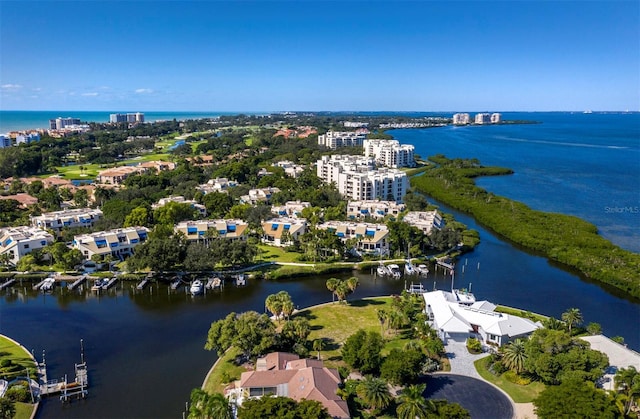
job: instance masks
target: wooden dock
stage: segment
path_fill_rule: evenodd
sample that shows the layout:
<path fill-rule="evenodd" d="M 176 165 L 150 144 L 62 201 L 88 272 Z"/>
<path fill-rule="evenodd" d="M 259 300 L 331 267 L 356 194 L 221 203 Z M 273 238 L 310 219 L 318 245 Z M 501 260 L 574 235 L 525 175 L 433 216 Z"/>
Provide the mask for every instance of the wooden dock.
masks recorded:
<path fill-rule="evenodd" d="M 150 281 L 150 279 L 146 278 L 141 281 L 141 282 L 137 284 L 136 289 L 139 290 L 143 290 L 147 285 Z"/>
<path fill-rule="evenodd" d="M 102 288 L 103 290 L 107 290 L 113 286 L 118 280 L 117 276 L 115 276 L 105 281 L 107 282 L 103 282 Z"/>
<path fill-rule="evenodd" d="M 68 289 L 72 289 L 71 290 L 75 289 L 80 285 L 86 281 L 87 277 L 87 275 L 82 275 L 81 277 L 77 279 L 72 283 L 68 285 Z"/>

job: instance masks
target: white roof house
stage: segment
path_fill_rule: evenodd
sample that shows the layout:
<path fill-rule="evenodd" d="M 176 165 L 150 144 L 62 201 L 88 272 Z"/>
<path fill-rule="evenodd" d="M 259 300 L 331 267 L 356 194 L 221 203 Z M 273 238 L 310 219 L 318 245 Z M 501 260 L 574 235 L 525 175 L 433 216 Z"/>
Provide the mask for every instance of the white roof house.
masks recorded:
<path fill-rule="evenodd" d="M 49 232 L 30 226 L 19 226 L 17 227 L 11 227 L 0 229 L 0 255 L 7 255 L 11 263 L 15 264 L 25 255 L 36 249 L 40 249 L 54 242 L 54 238 Z"/>
<path fill-rule="evenodd" d="M 57 235 L 61 232 L 63 228 L 84 227 L 92 227 L 95 221 L 99 220 L 103 214 L 101 209 L 81 208 L 79 209 L 74 209 L 59 211 L 45 213 L 39 216 L 31 216 L 30 219 L 32 226 L 41 229 L 54 231 Z"/>
<path fill-rule="evenodd" d="M 535 323 L 528 319 L 508 314 L 495 312 L 495 305 L 487 301 L 476 301 L 459 299 L 456 292 L 434 291 L 423 294 L 426 306 L 426 310 L 430 323 L 445 343 L 449 339 L 463 343 L 468 337 L 476 337 L 486 343 L 501 346 L 517 338 L 527 336 L 542 326 L 539 322 Z"/>

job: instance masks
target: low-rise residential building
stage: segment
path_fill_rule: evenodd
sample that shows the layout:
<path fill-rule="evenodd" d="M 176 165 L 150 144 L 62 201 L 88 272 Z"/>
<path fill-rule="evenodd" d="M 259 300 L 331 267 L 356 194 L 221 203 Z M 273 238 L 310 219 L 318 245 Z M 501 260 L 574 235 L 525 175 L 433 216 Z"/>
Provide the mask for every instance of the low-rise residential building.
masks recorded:
<path fill-rule="evenodd" d="M 227 390 L 226 395 L 235 397 L 236 402 L 241 406 L 246 398 L 257 398 L 267 395 L 288 397 L 299 402 L 304 399 L 317 401 L 325 407 L 332 418 L 339 419 L 350 419 L 347 403 L 336 394 L 341 382 L 337 369 L 324 367 L 323 361 L 312 359 L 300 359 L 298 355 L 281 352 L 275 352 L 257 359 L 255 370 L 242 373 L 240 380 L 236 381 L 233 389 Z"/>
<path fill-rule="evenodd" d="M 72 246 L 81 251 L 85 259 L 89 259 L 96 254 L 104 257 L 107 256 L 122 260 L 126 257 L 133 254 L 133 249 L 138 245 L 146 241 L 149 231 L 147 227 L 129 227 L 125 228 L 97 232 L 88 234 L 74 236 Z"/>
<path fill-rule="evenodd" d="M 280 161 L 273 164 L 273 166 L 283 168 L 286 175 L 293 178 L 297 178 L 298 176 L 304 172 L 305 167 L 301 165 L 297 165 L 290 161 Z"/>
<path fill-rule="evenodd" d="M 385 255 L 389 255 L 389 232 L 387 226 L 383 224 L 361 223 L 338 221 L 328 221 L 317 226 L 318 229 L 327 230 L 334 233 L 344 242 L 351 239 L 357 239 L 354 249 L 356 252 L 362 254 Z"/>
<path fill-rule="evenodd" d="M 123 166 L 109 169 L 99 172 L 96 178 L 96 182 L 100 184 L 115 185 L 121 185 L 127 177 L 133 174 L 137 174 L 146 173 L 151 170 L 163 171 L 175 169 L 175 163 L 171 162 L 157 161 L 150 161 L 148 162 L 144 162 L 134 166 Z"/>
<path fill-rule="evenodd" d="M 298 241 L 300 237 L 307 232 L 307 220 L 302 218 L 281 217 L 269 220 L 262 223 L 263 234 L 262 241 L 267 244 L 280 247 L 292 245 L 294 241 Z"/>
<path fill-rule="evenodd" d="M 45 213 L 39 216 L 31 216 L 30 221 L 32 226 L 45 230 L 49 230 L 54 231 L 56 235 L 59 235 L 63 228 L 88 227 L 93 227 L 95 221 L 101 219 L 103 214 L 101 209 L 81 208 L 79 209 L 72 209 Z"/>
<path fill-rule="evenodd" d="M 457 113 L 453 115 L 453 124 L 456 125 L 466 125 L 470 123 L 470 115 L 467 113 Z"/>
<path fill-rule="evenodd" d="M 30 226 L 21 226 L 17 227 L 0 228 L 0 255 L 7 255 L 9 262 L 15 265 L 22 257 L 36 249 L 40 249 L 54 242 L 54 236 L 46 231 Z"/>
<path fill-rule="evenodd" d="M 343 126 L 346 128 L 366 128 L 370 125 L 369 124 L 368 122 L 346 121 L 343 121 Z"/>
<path fill-rule="evenodd" d="M 187 200 L 182 196 L 169 196 L 171 197 L 161 198 L 157 203 L 152 205 L 152 209 L 157 209 L 165 205 L 170 202 L 174 202 L 184 204 L 189 204 L 193 208 L 197 210 L 202 217 L 207 217 L 207 211 L 205 206 L 196 202 L 195 200 Z"/>
<path fill-rule="evenodd" d="M 407 208 L 405 205 L 394 201 L 376 200 L 365 200 L 363 201 L 349 201 L 347 207 L 347 217 L 351 219 L 356 219 L 370 217 L 380 219 L 387 216 L 396 217 Z"/>
<path fill-rule="evenodd" d="M 526 337 L 542 326 L 540 323 L 516 316 L 503 313 L 495 312 L 496 305 L 486 301 L 476 301 L 472 294 L 458 290 L 453 290 L 452 292 L 442 291 L 427 292 L 423 294 L 429 324 L 437 331 L 438 335 L 446 344 L 448 340 L 463 343 L 470 337 L 474 337 L 486 344 L 502 346 L 518 338 Z"/>
<path fill-rule="evenodd" d="M 362 146 L 363 142 L 366 138 L 366 134 L 362 131 L 348 132 L 344 132 L 328 131 L 327 133 L 318 136 L 318 144 L 331 149 L 335 149 L 343 147 L 353 147 Z"/>
<path fill-rule="evenodd" d="M 403 220 L 404 222 L 421 230 L 427 235 L 431 232 L 433 228 L 440 230 L 444 227 L 445 223 L 437 209 L 432 211 L 411 211 L 404 215 Z"/>
<path fill-rule="evenodd" d="M 242 220 L 234 219 L 211 219 L 209 220 L 183 221 L 177 224 L 174 228 L 175 232 L 182 232 L 189 241 L 199 241 L 205 243 L 220 238 L 235 240 L 246 240 L 248 231 L 248 224 Z"/>
<path fill-rule="evenodd" d="M 369 200 L 380 199 L 401 202 L 408 188 L 408 180 L 405 173 L 397 169 L 384 168 L 376 169 L 372 158 L 360 156 L 352 156 L 334 155 L 332 156 L 323 156 L 317 163 L 317 176 L 327 183 L 334 183 L 339 191 L 346 199 L 354 200 Z"/>
<path fill-rule="evenodd" d="M 374 139 L 368 139 L 363 142 L 364 156 L 374 158 L 376 162 L 384 166 L 396 168 L 403 167 L 415 167 L 414 151 L 415 149 L 414 145 L 401 144 L 396 140 Z"/>
<path fill-rule="evenodd" d="M 214 178 L 216 179 L 211 179 L 205 184 L 200 185 L 196 188 L 205 194 L 214 192 L 218 192 L 227 193 L 229 189 L 238 186 L 238 182 L 224 178 Z"/>
<path fill-rule="evenodd" d="M 240 196 L 240 203 L 247 204 L 255 205 L 259 203 L 263 203 L 267 204 L 270 203 L 271 198 L 273 194 L 280 192 L 280 189 L 276 187 L 266 187 L 268 188 L 250 189 L 248 195 Z"/>
<path fill-rule="evenodd" d="M 12 145 L 12 140 L 10 136 L 4 135 L 0 135 L 0 148 L 11 147 Z"/>
<path fill-rule="evenodd" d="M 12 195 L 0 195 L 0 200 L 14 200 L 18 202 L 20 207 L 21 208 L 25 209 L 32 205 L 36 205 L 38 202 L 38 198 L 32 196 L 26 193 L 19 193 Z"/>
<path fill-rule="evenodd" d="M 272 213 L 273 213 L 279 216 L 288 217 L 292 217 L 296 218 L 300 217 L 303 209 L 307 208 L 312 206 L 309 202 L 295 201 L 289 201 L 284 204 L 286 205 L 276 206 L 272 206 Z"/>

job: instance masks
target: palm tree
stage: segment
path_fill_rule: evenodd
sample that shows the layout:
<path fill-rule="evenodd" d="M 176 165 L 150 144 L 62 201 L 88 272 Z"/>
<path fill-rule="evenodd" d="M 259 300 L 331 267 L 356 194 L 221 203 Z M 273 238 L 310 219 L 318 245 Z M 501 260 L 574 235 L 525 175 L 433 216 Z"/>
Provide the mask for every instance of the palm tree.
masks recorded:
<path fill-rule="evenodd" d="M 320 360 L 320 352 L 324 347 L 324 339 L 320 338 L 313 341 L 313 350 L 316 351 L 317 351 L 317 359 Z"/>
<path fill-rule="evenodd" d="M 346 303 L 346 298 L 349 294 L 350 293 L 350 289 L 345 281 L 339 281 L 338 285 L 335 290 L 335 293 L 338 298 L 340 302 L 345 301 Z"/>
<path fill-rule="evenodd" d="M 630 413 L 632 408 L 640 398 L 640 372 L 633 365 L 628 368 L 622 368 L 615 373 L 614 381 L 616 388 L 624 394 L 626 399 L 624 403 L 624 414 L 627 415 Z"/>
<path fill-rule="evenodd" d="M 265 307 L 278 319 L 280 319 L 280 316 L 283 310 L 283 305 L 281 300 L 277 294 L 271 294 L 266 298 L 265 303 Z"/>
<path fill-rule="evenodd" d="M 389 318 L 388 313 L 388 312 L 382 309 L 378 309 L 380 310 L 376 310 L 376 314 L 379 321 L 381 325 L 381 334 L 384 338 L 386 330 L 386 326 Z"/>
<path fill-rule="evenodd" d="M 571 335 L 572 327 L 575 325 L 580 325 L 583 321 L 583 316 L 578 308 L 570 308 L 562 314 L 562 320 L 567 324 L 569 334 Z"/>
<path fill-rule="evenodd" d="M 433 402 L 426 400 L 423 395 L 427 384 L 419 384 L 406 387 L 398 397 L 399 403 L 396 413 L 399 419 L 420 419 L 427 418 L 430 412 L 434 410 Z"/>
<path fill-rule="evenodd" d="M 359 281 L 357 277 L 349 277 L 351 278 L 347 279 L 346 283 L 351 293 L 352 293 L 355 291 L 359 284 Z"/>
<path fill-rule="evenodd" d="M 234 417 L 230 403 L 222 394 L 218 393 L 211 395 L 200 389 L 194 389 L 191 394 L 191 400 L 188 417 L 190 419 L 231 419 Z"/>
<path fill-rule="evenodd" d="M 504 347 L 503 352 L 503 362 L 506 367 L 514 371 L 518 374 L 524 370 L 524 365 L 527 358 L 525 347 L 525 342 L 520 339 L 515 340 Z"/>
<path fill-rule="evenodd" d="M 331 278 L 326 281 L 326 285 L 328 289 L 328 290 L 332 292 L 332 302 L 335 301 L 334 298 L 336 294 L 336 290 L 338 287 L 341 281 L 339 279 L 335 278 Z"/>
<path fill-rule="evenodd" d="M 0 400 L 0 419 L 11 419 L 15 417 L 16 413 L 15 403 L 11 400 L 7 398 L 2 397 Z"/>
<path fill-rule="evenodd" d="M 544 323 L 545 328 L 552 330 L 561 330 L 563 327 L 562 322 L 561 322 L 557 319 L 553 317 L 549 317 Z"/>
<path fill-rule="evenodd" d="M 293 301 L 291 299 L 287 299 L 281 303 L 282 311 L 282 313 L 288 321 L 295 308 Z"/>
<path fill-rule="evenodd" d="M 370 410 L 384 409 L 390 404 L 392 397 L 389 391 L 387 383 L 383 379 L 368 376 L 357 385 L 356 392 L 358 396 Z"/>

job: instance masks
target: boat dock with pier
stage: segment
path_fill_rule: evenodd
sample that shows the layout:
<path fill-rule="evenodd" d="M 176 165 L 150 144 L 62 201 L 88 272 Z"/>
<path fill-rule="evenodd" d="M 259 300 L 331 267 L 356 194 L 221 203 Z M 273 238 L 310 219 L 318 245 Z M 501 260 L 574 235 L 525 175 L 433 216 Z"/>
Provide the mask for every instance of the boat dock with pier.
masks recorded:
<path fill-rule="evenodd" d="M 87 364 L 84 359 L 84 353 L 82 339 L 81 342 L 81 362 L 74 365 L 75 373 L 75 378 L 70 381 L 67 375 L 60 379 L 49 379 L 47 373 L 47 367 L 43 351 L 43 361 L 37 364 L 37 370 L 39 378 L 39 393 L 40 397 L 58 396 L 61 402 L 68 402 L 75 398 L 87 398 L 89 382 Z"/>

